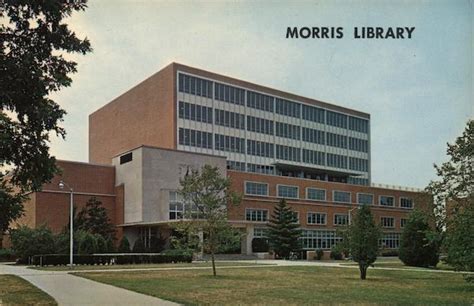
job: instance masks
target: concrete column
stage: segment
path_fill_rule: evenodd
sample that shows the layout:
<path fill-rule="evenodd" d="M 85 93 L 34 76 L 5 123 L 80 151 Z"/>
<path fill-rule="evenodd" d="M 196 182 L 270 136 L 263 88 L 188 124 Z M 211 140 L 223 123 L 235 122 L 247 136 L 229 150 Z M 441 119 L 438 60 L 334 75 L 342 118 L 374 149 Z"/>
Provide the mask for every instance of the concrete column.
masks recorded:
<path fill-rule="evenodd" d="M 248 225 L 246 226 L 245 245 L 245 251 L 243 248 L 242 252 L 247 255 L 252 255 L 252 241 L 254 237 L 254 226 L 252 225 Z"/>
<path fill-rule="evenodd" d="M 203 237 L 204 239 L 203 231 L 201 230 L 199 230 L 198 233 L 200 249 L 199 253 L 195 254 L 197 255 L 197 259 L 200 260 L 203 258 L 204 250 L 204 245 Z"/>

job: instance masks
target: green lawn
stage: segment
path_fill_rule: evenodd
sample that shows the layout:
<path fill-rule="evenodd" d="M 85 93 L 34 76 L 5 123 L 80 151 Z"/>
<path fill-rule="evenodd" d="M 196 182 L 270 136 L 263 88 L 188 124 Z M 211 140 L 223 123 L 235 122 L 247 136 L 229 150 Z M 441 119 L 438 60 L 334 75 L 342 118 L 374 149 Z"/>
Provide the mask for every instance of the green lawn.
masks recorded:
<path fill-rule="evenodd" d="M 19 277 L 12 275 L 0 275 L 0 305 L 58 305 L 53 298 L 41 290 L 37 288 L 31 284 L 27 281 Z"/>
<path fill-rule="evenodd" d="M 280 304 L 340 304 L 394 304 L 405 305 L 409 304 L 440 305 L 454 304 L 469 305 L 474 304 L 474 285 L 465 282 L 460 274 L 410 271 L 368 270 L 368 280 L 363 281 L 359 279 L 358 269 L 304 266 L 294 267 L 273 267 L 226 269 L 218 269 L 218 277 L 212 277 L 211 270 L 171 270 L 165 271 L 135 272 L 78 273 L 77 275 L 109 284 L 185 304 L 265 304 L 269 305 Z"/>
<path fill-rule="evenodd" d="M 172 268 L 195 267 L 211 267 L 211 262 L 196 262 L 196 263 L 156 264 L 141 264 L 119 265 L 87 265 L 75 266 L 72 271 L 93 270 L 98 270 L 121 269 L 139 269 Z M 263 265 L 265 264 L 258 263 L 258 264 L 253 261 L 243 262 L 236 262 L 216 261 L 216 267 L 233 266 L 239 266 L 243 267 L 248 266 Z M 30 267 L 33 269 L 51 271 L 68 271 L 71 269 L 67 266 L 48 266 L 46 267 Z"/>
<path fill-rule="evenodd" d="M 413 269 L 417 269 L 438 270 L 449 270 L 453 271 L 454 269 L 450 266 L 440 261 L 436 267 L 437 268 L 427 268 L 419 267 L 407 266 L 405 265 L 397 258 L 390 259 L 386 258 L 380 258 L 374 263 L 374 267 L 387 268 L 392 268 Z M 357 266 L 358 264 L 352 261 L 348 262 L 343 262 L 340 264 L 344 265 Z"/>

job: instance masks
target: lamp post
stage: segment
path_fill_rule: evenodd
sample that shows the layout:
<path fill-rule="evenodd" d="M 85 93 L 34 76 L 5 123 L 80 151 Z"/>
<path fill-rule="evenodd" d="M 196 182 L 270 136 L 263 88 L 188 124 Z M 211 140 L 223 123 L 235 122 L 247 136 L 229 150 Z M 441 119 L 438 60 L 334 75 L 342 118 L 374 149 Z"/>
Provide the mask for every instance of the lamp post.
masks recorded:
<path fill-rule="evenodd" d="M 59 188 L 63 190 L 65 187 L 69 188 L 70 192 L 70 267 L 72 270 L 73 266 L 73 189 L 63 181 L 61 180 L 58 185 L 59 185 Z"/>

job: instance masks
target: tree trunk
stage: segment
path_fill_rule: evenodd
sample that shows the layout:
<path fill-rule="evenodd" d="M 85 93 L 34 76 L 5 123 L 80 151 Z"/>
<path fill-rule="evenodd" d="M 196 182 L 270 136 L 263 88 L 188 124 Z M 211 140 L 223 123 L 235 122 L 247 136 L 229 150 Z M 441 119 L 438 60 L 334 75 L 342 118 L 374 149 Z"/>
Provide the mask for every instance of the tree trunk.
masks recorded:
<path fill-rule="evenodd" d="M 367 265 L 363 264 L 359 264 L 360 274 L 360 276 L 361 280 L 365 280 L 366 279 Z"/>
<path fill-rule="evenodd" d="M 0 249 L 4 248 L 3 247 L 3 234 L 0 229 Z"/>
<path fill-rule="evenodd" d="M 211 258 L 213 271 L 213 275 L 215 278 L 216 274 L 215 259 L 214 255 L 214 251 L 212 248 L 211 253 Z"/>

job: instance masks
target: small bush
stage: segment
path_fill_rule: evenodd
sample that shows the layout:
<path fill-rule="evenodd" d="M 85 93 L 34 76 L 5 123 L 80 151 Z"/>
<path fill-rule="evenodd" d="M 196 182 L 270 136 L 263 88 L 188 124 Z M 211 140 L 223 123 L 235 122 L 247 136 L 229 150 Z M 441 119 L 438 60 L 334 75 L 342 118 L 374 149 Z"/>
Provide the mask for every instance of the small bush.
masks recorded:
<path fill-rule="evenodd" d="M 268 252 L 269 250 L 269 246 L 268 239 L 264 238 L 253 238 L 252 241 L 252 252 Z"/>
<path fill-rule="evenodd" d="M 82 255 L 87 254 L 91 254 L 96 253 L 97 249 L 97 245 L 96 238 L 95 236 L 89 233 L 84 233 L 79 239 L 79 249 L 78 253 Z"/>
<path fill-rule="evenodd" d="M 139 239 L 136 240 L 134 244 L 133 249 L 132 248 L 133 253 L 145 253 L 146 251 L 145 246 L 143 240 L 139 238 Z"/>
<path fill-rule="evenodd" d="M 11 261 L 15 260 L 15 256 L 12 250 L 10 249 L 0 249 L 0 262 L 5 261 Z"/>
<path fill-rule="evenodd" d="M 117 251 L 120 253 L 130 253 L 131 250 L 129 241 L 128 240 L 125 236 L 121 239 L 121 241 Z"/>
<path fill-rule="evenodd" d="M 324 254 L 323 250 L 321 249 L 317 249 L 315 252 L 315 257 L 317 260 L 321 260 Z"/>
<path fill-rule="evenodd" d="M 11 230 L 11 235 L 12 249 L 18 257 L 18 261 L 21 263 L 28 263 L 28 258 L 34 255 L 53 253 L 55 252 L 55 243 L 54 236 L 49 228 L 48 229 L 44 224 L 34 229 L 30 228 L 26 226 L 22 226 L 17 229 Z"/>
<path fill-rule="evenodd" d="M 381 256 L 385 257 L 398 256 L 399 256 L 399 252 L 398 249 L 388 249 L 386 250 L 382 250 L 381 252 Z"/>
<path fill-rule="evenodd" d="M 330 257 L 331 259 L 338 260 L 342 260 L 342 253 L 339 247 L 336 246 L 338 245 L 333 245 L 331 248 Z"/>
<path fill-rule="evenodd" d="M 96 237 L 96 249 L 95 253 L 108 253 L 108 247 L 106 239 L 103 236 L 99 235 L 95 235 Z"/>

